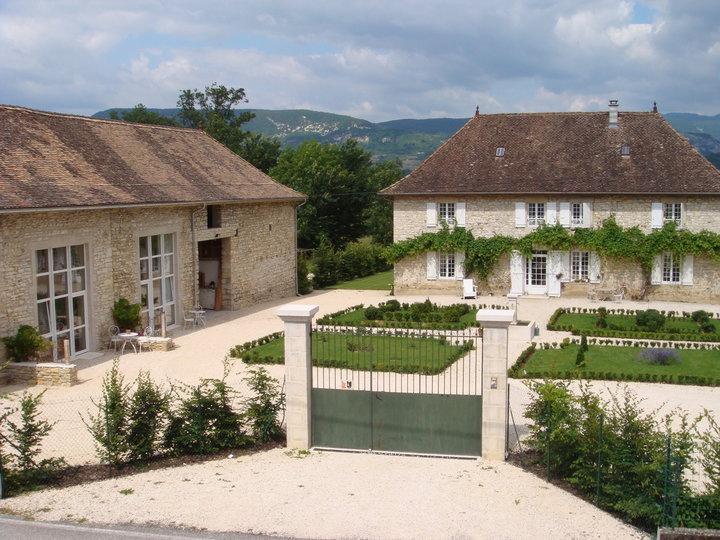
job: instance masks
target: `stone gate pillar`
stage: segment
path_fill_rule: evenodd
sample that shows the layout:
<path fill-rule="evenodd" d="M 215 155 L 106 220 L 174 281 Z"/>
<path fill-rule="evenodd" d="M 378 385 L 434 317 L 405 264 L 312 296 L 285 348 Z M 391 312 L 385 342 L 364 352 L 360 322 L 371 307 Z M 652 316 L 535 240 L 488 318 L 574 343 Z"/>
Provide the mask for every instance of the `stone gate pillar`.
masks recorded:
<path fill-rule="evenodd" d="M 311 329 L 312 319 L 319 309 L 317 305 L 288 304 L 279 308 L 277 315 L 284 321 L 285 349 L 284 359 L 285 367 L 286 417 L 287 429 L 287 447 L 308 450 L 311 445 L 311 389 L 312 385 L 311 340 Z"/>
<path fill-rule="evenodd" d="M 515 311 L 503 309 L 482 309 L 477 312 L 476 319 L 483 329 L 482 352 L 482 458 L 490 460 L 504 460 L 505 456 L 507 432 L 508 398 L 507 380 L 508 358 L 508 327 L 515 319 Z"/>

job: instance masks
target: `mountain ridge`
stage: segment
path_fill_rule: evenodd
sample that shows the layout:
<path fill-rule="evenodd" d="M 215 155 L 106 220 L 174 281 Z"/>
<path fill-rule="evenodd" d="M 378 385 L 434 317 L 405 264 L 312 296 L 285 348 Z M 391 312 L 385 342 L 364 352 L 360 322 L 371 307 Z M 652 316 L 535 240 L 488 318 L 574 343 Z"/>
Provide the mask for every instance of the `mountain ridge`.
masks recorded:
<path fill-rule="evenodd" d="M 371 152 L 376 160 L 399 159 L 405 170 L 409 171 L 415 168 L 439 146 L 465 124 L 469 118 L 450 118 L 402 119 L 374 122 L 351 116 L 308 109 L 248 109 L 237 109 L 237 112 L 252 112 L 257 116 L 243 127 L 247 130 L 278 138 L 287 146 L 296 146 L 307 140 L 315 140 L 326 143 L 340 143 L 353 137 Z M 691 142 L 711 163 L 720 169 L 720 114 L 712 116 L 690 113 L 674 112 L 663 115 L 670 124 Z M 166 117 L 177 118 L 179 110 L 175 108 L 148 108 Z M 124 112 L 131 108 L 114 108 L 99 111 L 91 116 L 98 118 L 109 118 L 111 111 Z"/>

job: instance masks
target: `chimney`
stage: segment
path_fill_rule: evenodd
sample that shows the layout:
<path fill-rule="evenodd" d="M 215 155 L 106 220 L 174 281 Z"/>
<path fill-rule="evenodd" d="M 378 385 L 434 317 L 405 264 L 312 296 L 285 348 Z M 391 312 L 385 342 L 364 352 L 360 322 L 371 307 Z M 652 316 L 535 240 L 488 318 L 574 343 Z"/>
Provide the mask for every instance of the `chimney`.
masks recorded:
<path fill-rule="evenodd" d="M 617 99 L 611 99 L 609 102 L 609 128 L 618 128 L 618 111 L 619 107 Z"/>

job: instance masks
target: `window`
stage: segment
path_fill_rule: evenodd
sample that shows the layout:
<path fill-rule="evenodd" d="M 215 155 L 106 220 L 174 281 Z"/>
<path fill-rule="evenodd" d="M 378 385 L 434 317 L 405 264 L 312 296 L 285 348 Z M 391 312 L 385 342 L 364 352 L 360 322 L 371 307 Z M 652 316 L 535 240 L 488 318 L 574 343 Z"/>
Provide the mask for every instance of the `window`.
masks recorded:
<path fill-rule="evenodd" d="M 589 252 L 583 251 L 571 251 L 571 267 L 570 269 L 571 273 L 570 279 L 574 281 L 587 281 L 589 278 Z"/>
<path fill-rule="evenodd" d="M 88 347 L 87 324 L 86 317 L 87 307 L 85 245 L 75 245 L 36 250 L 36 289 L 38 328 L 41 334 L 53 342 L 53 354 L 56 359 L 62 354 L 64 340 L 70 340 L 70 354 L 74 355 L 86 351 Z"/>
<path fill-rule="evenodd" d="M 439 278 L 455 278 L 455 255 L 451 253 L 449 254 L 438 254 L 439 266 Z"/>
<path fill-rule="evenodd" d="M 217 228 L 221 228 L 221 210 L 220 206 L 216 205 L 207 205 L 207 229 Z"/>
<path fill-rule="evenodd" d="M 664 203 L 664 222 L 666 223 L 673 222 L 679 224 L 681 223 L 682 215 L 682 203 Z"/>
<path fill-rule="evenodd" d="M 676 284 L 681 282 L 681 259 L 675 256 L 671 253 L 665 253 L 662 257 L 662 283 L 671 284 Z"/>
<path fill-rule="evenodd" d="M 503 147 L 497 147 L 496 150 L 495 156 L 498 157 L 504 157 L 505 153 L 505 148 Z"/>
<path fill-rule="evenodd" d="M 622 144 L 620 150 L 620 152 L 621 156 L 626 157 L 630 156 L 630 146 L 627 144 Z"/>
<path fill-rule="evenodd" d="M 545 223 L 545 203 L 528 203 L 528 214 L 527 212 L 529 226 L 536 226 L 541 225 Z"/>
<path fill-rule="evenodd" d="M 174 234 L 163 234 L 144 237 L 139 238 L 140 264 L 140 285 L 142 314 L 146 322 L 154 329 L 161 326 L 161 315 L 164 310 L 167 326 L 175 324 L 175 306 L 176 286 L 174 270 Z"/>
<path fill-rule="evenodd" d="M 449 224 L 453 224 L 455 221 L 455 203 L 438 203 L 438 215 L 441 222 L 443 221 Z"/>
<path fill-rule="evenodd" d="M 571 226 L 581 226 L 584 224 L 583 203 L 571 203 Z"/>

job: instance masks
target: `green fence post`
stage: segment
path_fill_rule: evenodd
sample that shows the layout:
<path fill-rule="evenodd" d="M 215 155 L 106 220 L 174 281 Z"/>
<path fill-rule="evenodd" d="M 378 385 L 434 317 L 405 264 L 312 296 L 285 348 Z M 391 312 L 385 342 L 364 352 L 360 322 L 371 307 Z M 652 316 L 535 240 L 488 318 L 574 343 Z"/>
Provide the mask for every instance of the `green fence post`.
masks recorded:
<path fill-rule="evenodd" d="M 601 414 L 599 420 L 598 452 L 597 457 L 596 495 L 595 505 L 599 505 L 600 501 L 601 487 L 601 478 L 602 456 L 603 437 L 604 421 L 604 416 L 605 415 Z"/>

